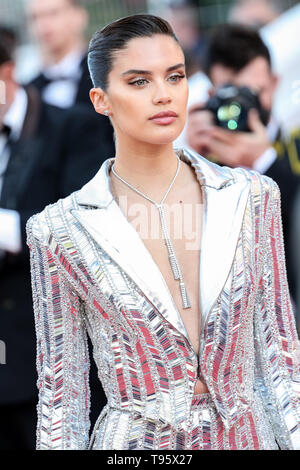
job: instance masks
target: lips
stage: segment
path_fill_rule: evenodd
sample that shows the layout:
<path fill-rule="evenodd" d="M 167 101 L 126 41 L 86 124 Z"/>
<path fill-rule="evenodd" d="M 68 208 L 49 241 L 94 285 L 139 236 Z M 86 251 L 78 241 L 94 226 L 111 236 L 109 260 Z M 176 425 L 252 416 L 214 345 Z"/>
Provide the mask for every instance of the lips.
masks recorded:
<path fill-rule="evenodd" d="M 178 116 L 175 112 L 171 111 L 164 111 L 166 112 L 161 112 L 151 117 L 150 119 L 155 119 L 171 117 L 176 117 Z"/>
<path fill-rule="evenodd" d="M 171 111 L 166 111 L 158 113 L 150 118 L 154 124 L 159 125 L 163 125 L 163 126 L 172 124 L 172 123 L 176 121 L 176 119 L 178 116 L 175 112 Z"/>

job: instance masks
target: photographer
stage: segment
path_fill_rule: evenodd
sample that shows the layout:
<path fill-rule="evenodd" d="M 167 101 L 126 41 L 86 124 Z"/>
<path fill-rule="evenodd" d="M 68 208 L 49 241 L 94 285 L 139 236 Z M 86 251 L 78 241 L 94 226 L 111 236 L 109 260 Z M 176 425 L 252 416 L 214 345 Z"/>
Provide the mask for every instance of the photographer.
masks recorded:
<path fill-rule="evenodd" d="M 239 25 L 223 25 L 214 31 L 208 43 L 204 70 L 214 86 L 214 102 L 211 98 L 208 103 L 190 108 L 187 130 L 188 145 L 199 153 L 221 164 L 233 167 L 241 166 L 259 171 L 274 179 L 280 187 L 282 198 L 282 217 L 290 292 L 295 301 L 295 289 L 296 267 L 293 263 L 293 255 L 290 245 L 290 236 L 291 216 L 296 190 L 299 186 L 300 174 L 297 174 L 290 154 L 288 141 L 282 138 L 279 126 L 271 115 L 273 98 L 279 78 L 273 73 L 269 51 L 258 34 L 254 29 Z M 241 112 L 236 119 L 228 114 L 229 106 L 222 107 L 226 102 L 226 90 L 223 85 L 232 84 L 231 97 L 232 103 L 241 104 Z M 299 141 L 295 138 L 293 147 L 299 156 Z"/>

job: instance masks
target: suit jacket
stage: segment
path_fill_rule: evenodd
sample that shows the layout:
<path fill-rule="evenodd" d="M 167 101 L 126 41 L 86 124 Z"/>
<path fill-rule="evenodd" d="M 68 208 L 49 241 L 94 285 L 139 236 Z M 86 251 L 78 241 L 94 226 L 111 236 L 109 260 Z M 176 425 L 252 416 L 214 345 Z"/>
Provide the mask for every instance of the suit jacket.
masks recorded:
<path fill-rule="evenodd" d="M 74 104 L 83 104 L 87 105 L 92 109 L 94 109 L 91 101 L 89 97 L 89 92 L 93 85 L 90 75 L 87 62 L 87 55 L 85 55 L 82 60 L 80 66 L 81 71 L 81 75 L 80 79 L 78 83 L 78 87 L 75 99 Z M 47 78 L 41 73 L 35 77 L 30 83 L 31 85 L 35 86 L 40 93 L 42 92 L 45 87 L 48 83 Z"/>
<path fill-rule="evenodd" d="M 291 227 L 291 245 L 294 251 L 294 262 L 298 269 L 297 271 L 296 284 L 296 324 L 298 331 L 299 336 L 300 334 L 300 246 L 299 242 L 300 238 L 300 185 L 295 197 L 295 203 L 293 209 L 293 224 Z"/>
<path fill-rule="evenodd" d="M 282 220 L 285 245 L 285 251 L 287 263 L 287 274 L 291 296 L 296 303 L 296 294 L 297 278 L 299 274 L 300 267 L 295 262 L 295 257 L 292 242 L 292 228 L 294 223 L 293 218 L 293 208 L 295 203 L 297 191 L 300 189 L 300 130 L 293 132 L 289 138 L 282 138 L 280 130 L 278 133 L 273 145 L 277 153 L 277 158 L 264 174 L 275 180 L 279 187 L 281 194 Z"/>
<path fill-rule="evenodd" d="M 114 155 L 114 148 L 112 127 L 107 119 L 96 114 L 92 116 L 85 106 L 64 110 L 44 103 L 34 88 L 27 87 L 28 105 L 25 119 L 20 139 L 12 144 L 10 157 L 4 178 L 0 202 L 0 207 L 18 211 L 21 219 L 22 251 L 17 254 L 6 252 L 4 258 L 0 260 L 0 316 L 1 320 L 0 339 L 6 343 L 6 364 L 0 367 L 0 405 L 13 404 L 36 399 L 37 391 L 35 384 L 36 380 L 35 355 L 36 351 L 32 313 L 32 302 L 29 257 L 29 252 L 26 242 L 25 226 L 28 219 L 47 205 L 79 188 L 92 178 L 107 154 Z"/>
<path fill-rule="evenodd" d="M 33 301 L 37 338 L 37 358 L 39 399 L 38 408 L 37 449 L 137 449 L 137 435 L 151 448 L 146 432 L 156 423 L 169 424 L 175 431 L 184 432 L 189 418 L 197 374 L 198 359 L 182 320 L 160 271 L 138 234 L 122 212 L 109 190 L 109 171 L 114 159 L 107 159 L 93 178 L 79 190 L 49 206 L 29 219 L 27 226 L 27 242 L 30 249 Z M 282 449 L 300 449 L 299 411 L 300 376 L 299 365 L 300 349 L 286 279 L 280 212 L 280 191 L 273 180 L 254 171 L 221 167 L 186 149 L 177 149 L 179 156 L 192 166 L 203 189 L 204 209 L 199 281 L 202 318 L 201 345 L 199 359 L 202 374 L 226 430 L 232 437 L 232 448 L 239 448 L 234 435 L 243 428 L 242 448 L 268 449 L 266 436 L 272 434 Z M 89 366 L 86 345 L 87 333 L 91 338 L 100 379 L 107 397 L 107 403 L 101 413 L 89 441 Z M 137 416 L 144 417 L 144 425 L 133 427 Z M 256 414 L 262 406 L 264 411 L 263 417 Z"/>
<path fill-rule="evenodd" d="M 296 132 L 288 139 L 283 138 L 280 129 L 272 145 L 276 149 L 277 157 L 270 167 L 266 170 L 265 175 L 273 179 L 278 184 L 281 195 L 281 211 L 286 261 L 287 275 L 290 293 L 294 301 L 296 301 L 296 281 L 299 268 L 295 263 L 295 259 L 291 242 L 291 233 L 293 222 L 292 216 L 293 212 L 293 208 L 295 201 L 295 196 L 300 185 L 300 131 Z M 211 155 L 208 157 L 216 164 L 223 165 Z"/>

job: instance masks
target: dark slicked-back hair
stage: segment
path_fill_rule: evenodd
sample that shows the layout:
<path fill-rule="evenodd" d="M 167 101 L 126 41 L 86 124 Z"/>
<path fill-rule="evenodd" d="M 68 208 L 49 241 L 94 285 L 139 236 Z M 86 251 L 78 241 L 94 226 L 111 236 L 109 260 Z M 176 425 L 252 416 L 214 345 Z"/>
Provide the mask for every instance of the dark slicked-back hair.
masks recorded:
<path fill-rule="evenodd" d="M 261 57 L 266 59 L 271 69 L 271 59 L 269 51 L 257 31 L 250 27 L 237 24 L 227 24 L 216 27 L 211 33 L 209 37 L 203 64 L 204 72 L 210 77 L 211 70 L 214 65 L 219 64 L 238 72 L 251 62 L 254 58 Z"/>
<path fill-rule="evenodd" d="M 108 76 L 113 66 L 114 55 L 120 50 L 126 48 L 128 41 L 134 38 L 150 37 L 156 34 L 163 34 L 171 37 L 178 42 L 178 40 L 172 28 L 168 22 L 160 17 L 148 14 L 137 14 L 121 18 L 107 25 L 103 28 L 95 33 L 90 42 L 88 54 L 88 66 L 94 87 L 99 87 L 106 91 L 108 84 Z"/>

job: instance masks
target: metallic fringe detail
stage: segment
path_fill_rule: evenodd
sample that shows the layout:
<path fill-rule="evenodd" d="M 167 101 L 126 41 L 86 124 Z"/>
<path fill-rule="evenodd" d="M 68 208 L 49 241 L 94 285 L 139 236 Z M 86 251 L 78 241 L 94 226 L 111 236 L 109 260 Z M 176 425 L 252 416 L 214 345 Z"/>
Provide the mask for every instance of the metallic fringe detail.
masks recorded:
<path fill-rule="evenodd" d="M 31 217 L 26 224 L 27 244 L 30 249 L 34 315 L 37 338 L 37 365 L 39 402 L 37 406 L 37 449 L 48 449 L 147 450 L 269 450 L 273 449 L 300 450 L 300 348 L 287 281 L 280 206 L 280 193 L 277 183 L 265 175 L 237 168 L 231 170 L 238 182 L 244 174 L 250 180 L 251 188 L 231 269 L 215 303 L 202 323 L 201 347 L 198 359 L 176 316 L 166 308 L 157 308 L 139 287 L 88 232 L 87 228 L 75 221 L 71 211 L 77 208 L 76 193 L 49 206 L 42 212 Z M 90 442 L 89 437 L 90 424 L 89 357 L 87 333 L 94 346 L 93 353 L 99 376 L 109 404 L 97 421 Z M 198 364 L 210 393 L 193 396 Z M 227 170 L 215 166 L 216 176 Z M 200 169 L 196 160 L 195 167 L 201 175 Z"/>
<path fill-rule="evenodd" d="M 184 283 L 182 280 L 180 283 L 180 287 L 182 299 L 182 304 L 184 309 L 190 308 L 191 306 L 190 300 Z"/>
<path fill-rule="evenodd" d="M 165 237 L 165 241 L 169 252 L 169 259 L 175 280 L 181 280 L 179 285 L 182 298 L 182 304 L 184 309 L 191 308 L 191 304 L 189 299 L 185 285 L 182 279 L 182 276 L 178 261 L 176 257 L 172 243 L 167 230 L 165 220 L 163 207 L 159 204 L 158 208 L 161 220 L 162 229 Z"/>
<path fill-rule="evenodd" d="M 179 267 L 177 261 L 177 260 L 174 254 L 170 254 L 169 257 L 170 262 L 174 277 L 175 281 L 176 280 L 180 279 L 180 274 Z"/>

